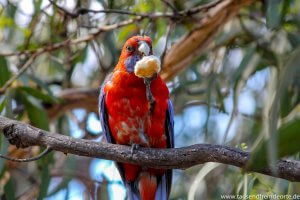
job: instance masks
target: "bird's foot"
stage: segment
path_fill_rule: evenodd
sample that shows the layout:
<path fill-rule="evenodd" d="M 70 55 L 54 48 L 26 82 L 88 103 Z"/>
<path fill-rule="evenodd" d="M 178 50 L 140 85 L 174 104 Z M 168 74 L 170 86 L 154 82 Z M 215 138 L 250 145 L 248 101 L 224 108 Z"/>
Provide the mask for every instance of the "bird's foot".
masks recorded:
<path fill-rule="evenodd" d="M 131 156 L 133 156 L 135 150 L 136 150 L 141 146 L 139 144 L 135 144 L 135 143 L 131 145 Z"/>

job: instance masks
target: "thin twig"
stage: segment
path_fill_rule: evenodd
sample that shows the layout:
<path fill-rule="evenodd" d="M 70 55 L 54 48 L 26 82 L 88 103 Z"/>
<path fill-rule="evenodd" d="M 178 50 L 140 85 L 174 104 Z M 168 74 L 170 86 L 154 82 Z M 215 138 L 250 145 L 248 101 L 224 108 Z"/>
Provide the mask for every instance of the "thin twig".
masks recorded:
<path fill-rule="evenodd" d="M 170 35 L 171 31 L 174 27 L 173 28 L 174 24 L 171 22 L 168 27 L 167 30 L 165 44 L 164 49 L 160 57 L 161 65 L 163 68 L 163 64 L 164 60 L 168 47 L 168 42 Z"/>
<path fill-rule="evenodd" d="M 174 20 L 178 20 L 183 17 L 188 17 L 196 14 L 202 11 L 205 11 L 217 5 L 222 0 L 217 0 L 207 4 L 188 9 L 178 12 L 177 13 L 177 9 L 168 2 L 165 0 L 162 1 L 165 3 L 175 11 L 174 13 L 162 13 L 158 12 L 154 13 L 142 13 L 132 12 L 124 10 L 108 9 L 96 10 L 84 8 L 77 8 L 75 12 L 71 12 L 64 8 L 56 4 L 53 0 L 49 0 L 51 4 L 52 4 L 67 15 L 71 17 L 72 18 L 76 18 L 81 15 L 84 15 L 90 13 L 96 14 L 99 13 L 110 13 L 126 15 L 137 16 L 145 18 L 153 18 L 151 19 L 158 18 L 170 18 Z"/>
<path fill-rule="evenodd" d="M 137 16 L 145 18 L 172 18 L 177 17 L 172 13 L 162 13 L 158 12 L 154 13 L 140 13 L 123 10 L 111 9 L 106 9 L 96 10 L 84 8 L 79 8 L 77 9 L 73 12 L 69 11 L 66 9 L 56 4 L 53 0 L 49 0 L 52 4 L 64 13 L 72 18 L 77 18 L 78 16 L 87 14 L 91 13 L 95 14 L 102 13 L 111 14 L 109 13 L 117 14 L 135 16 Z"/>
<path fill-rule="evenodd" d="M 10 161 L 17 162 L 30 162 L 35 161 L 40 159 L 52 151 L 53 150 L 49 147 L 46 148 L 46 149 L 37 156 L 29 158 L 24 158 L 20 159 L 18 158 L 14 158 L 0 154 L 0 158 L 2 158 Z"/>
<path fill-rule="evenodd" d="M 15 80 L 26 71 L 28 67 L 32 64 L 36 57 L 46 52 L 50 52 L 61 48 L 68 45 L 75 45 L 80 43 L 87 42 L 92 40 L 101 33 L 116 29 L 133 23 L 142 19 L 142 17 L 138 17 L 123 21 L 119 23 L 99 27 L 97 31 L 90 34 L 84 37 L 76 39 L 70 40 L 68 39 L 62 42 L 56 43 L 51 45 L 51 44 L 34 50 L 30 50 L 12 53 L 0 53 L 0 55 L 5 56 L 13 56 L 28 55 L 32 54 L 31 56 L 18 72 L 11 78 L 10 78 L 0 90 L 0 94 L 3 94 L 6 90 L 13 82 Z"/>
<path fill-rule="evenodd" d="M 183 107 L 184 108 L 191 106 L 200 106 L 202 105 L 214 108 L 223 112 L 224 112 L 219 105 L 215 104 L 211 104 L 205 101 L 193 100 L 194 101 L 190 101 L 184 104 Z"/>
<path fill-rule="evenodd" d="M 223 138 L 222 144 L 225 144 L 226 141 L 231 127 L 233 123 L 234 119 L 238 113 L 238 104 L 237 106 L 238 101 L 238 97 L 234 97 L 233 106 L 233 110 L 230 116 L 230 118 L 225 131 Z"/>
<path fill-rule="evenodd" d="M 209 3 L 195 7 L 188 10 L 186 10 L 179 12 L 179 14 L 184 15 L 193 15 L 200 12 L 205 11 L 206 11 L 211 8 L 214 7 L 223 1 L 224 0 L 216 0 L 214 1 L 213 1 Z"/>
<path fill-rule="evenodd" d="M 80 38 L 74 39 L 72 40 L 68 39 L 64 41 L 52 44 L 49 44 L 39 48 L 32 50 L 27 50 L 18 52 L 6 53 L 0 53 L 0 56 L 11 56 L 30 55 L 36 53 L 40 55 L 41 54 L 46 52 L 50 52 L 61 48 L 68 45 L 77 45 L 77 44 L 90 41 L 97 37 L 100 33 L 106 32 L 123 27 L 142 20 L 143 18 L 139 16 L 137 17 L 122 21 L 118 23 L 107 25 L 105 25 L 98 27 L 96 31 L 92 32 L 88 35 Z"/>
<path fill-rule="evenodd" d="M 3 86 L 3 87 L 0 88 L 0 94 L 3 94 L 10 85 L 26 71 L 28 67 L 30 67 L 32 63 L 33 63 L 35 59 L 39 54 L 33 54 L 25 63 L 17 73 L 6 82 Z"/>
<path fill-rule="evenodd" d="M 60 10 L 72 18 L 76 18 L 81 15 L 84 15 L 90 13 L 96 14 L 99 13 L 110 13 L 126 15 L 139 16 L 145 17 L 150 16 L 147 14 L 137 13 L 124 10 L 109 9 L 97 10 L 90 9 L 84 8 L 77 8 L 75 12 L 71 12 L 64 8 L 56 4 L 53 0 L 49 0 L 52 5 L 53 5 Z"/>
<path fill-rule="evenodd" d="M 170 2 L 167 0 L 161 0 L 167 7 L 171 8 L 171 9 L 174 13 L 178 13 L 178 11 L 176 7 Z"/>

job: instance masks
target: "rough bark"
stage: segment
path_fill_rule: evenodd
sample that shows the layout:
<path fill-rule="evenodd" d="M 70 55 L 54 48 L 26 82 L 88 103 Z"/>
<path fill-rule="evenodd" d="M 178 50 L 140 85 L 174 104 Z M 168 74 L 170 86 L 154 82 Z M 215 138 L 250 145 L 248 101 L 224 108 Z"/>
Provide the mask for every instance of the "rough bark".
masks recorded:
<path fill-rule="evenodd" d="M 119 145 L 106 143 L 102 143 L 81 139 L 77 139 L 63 135 L 44 131 L 24 123 L 16 121 L 0 116 L 0 130 L 8 139 L 10 143 L 22 148 L 37 145 L 50 147 L 51 149 L 65 153 L 69 153 L 81 156 L 85 156 L 106 159 L 121 162 L 131 163 L 156 168 L 186 168 L 207 162 L 216 162 L 231 165 L 242 168 L 246 171 L 252 171 L 285 179 L 292 181 L 300 181 L 300 162 L 292 160 L 279 160 L 275 166 L 271 167 L 277 172 L 273 173 L 270 168 L 256 169 L 246 169 L 250 159 L 250 153 L 234 148 L 219 145 L 203 144 L 197 144 L 182 148 L 166 149 L 139 148 L 132 153 L 130 146 Z"/>

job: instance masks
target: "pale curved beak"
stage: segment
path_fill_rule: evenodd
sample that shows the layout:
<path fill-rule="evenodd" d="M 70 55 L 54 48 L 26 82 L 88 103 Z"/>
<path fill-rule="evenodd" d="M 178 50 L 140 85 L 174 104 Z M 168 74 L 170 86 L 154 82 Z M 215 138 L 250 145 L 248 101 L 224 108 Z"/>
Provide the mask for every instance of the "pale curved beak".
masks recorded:
<path fill-rule="evenodd" d="M 144 56 L 148 56 L 150 52 L 150 48 L 148 44 L 146 42 L 142 41 L 139 42 L 138 51 Z"/>

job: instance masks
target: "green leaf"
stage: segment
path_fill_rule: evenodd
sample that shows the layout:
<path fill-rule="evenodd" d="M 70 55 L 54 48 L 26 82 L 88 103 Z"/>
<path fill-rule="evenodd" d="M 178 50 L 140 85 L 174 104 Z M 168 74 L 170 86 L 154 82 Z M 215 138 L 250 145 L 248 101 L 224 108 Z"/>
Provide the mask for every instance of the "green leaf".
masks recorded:
<path fill-rule="evenodd" d="M 281 118 L 283 118 L 290 114 L 300 103 L 300 80 L 297 82 L 295 79 L 294 82 L 286 89 L 285 93 L 286 94 L 282 96 L 280 104 L 280 114 Z"/>
<path fill-rule="evenodd" d="M 300 38 L 299 34 L 294 33 L 292 32 L 288 32 L 287 35 L 291 45 L 294 47 L 292 48 L 295 48 L 300 45 Z"/>
<path fill-rule="evenodd" d="M 13 118 L 14 114 L 13 116 L 12 105 L 12 104 L 14 92 L 14 90 L 8 90 L 8 91 L 6 95 L 5 111 L 4 115 L 9 118 Z"/>
<path fill-rule="evenodd" d="M 238 68 L 234 73 L 232 78 L 233 84 L 234 82 L 236 86 L 237 84 L 237 82 L 241 77 L 244 71 L 248 66 L 248 65 L 250 62 L 252 58 L 255 53 L 256 48 L 252 47 L 251 47 L 247 49 L 246 48 L 246 53 L 241 62 Z"/>
<path fill-rule="evenodd" d="M 75 65 L 78 63 L 82 63 L 86 60 L 87 56 L 88 49 L 88 45 L 86 45 L 86 47 L 77 54 L 76 55 L 72 60 L 72 64 Z"/>
<path fill-rule="evenodd" d="M 120 46 L 124 44 L 124 43 L 132 34 L 136 32 L 138 28 L 137 28 L 136 24 L 133 24 L 126 26 L 120 29 L 118 36 L 118 45 L 120 45 Z"/>
<path fill-rule="evenodd" d="M 2 102 L 0 104 L 0 115 L 1 113 L 5 107 L 6 105 L 6 98 L 3 98 Z"/>
<path fill-rule="evenodd" d="M 276 93 L 270 113 L 269 130 L 270 137 L 267 141 L 263 141 L 259 147 L 253 153 L 249 167 L 256 169 L 260 169 L 266 165 L 270 155 L 269 155 L 271 148 L 277 151 L 274 156 L 275 158 L 279 158 L 283 156 L 291 155 L 300 150 L 300 136 L 299 132 L 300 128 L 300 123 L 299 119 L 281 127 L 279 130 L 276 130 L 279 114 L 280 108 L 281 110 L 280 103 L 287 92 L 287 89 L 292 81 L 297 77 L 296 75 L 300 74 L 300 60 L 298 59 L 300 55 L 300 47 L 293 52 L 286 63 L 287 63 L 281 74 L 280 79 Z"/>
<path fill-rule="evenodd" d="M 9 79 L 11 75 L 11 74 L 8 67 L 7 62 L 5 58 L 6 57 L 0 56 L 0 87 L 2 87 Z"/>
<path fill-rule="evenodd" d="M 37 0 L 39 1 L 34 1 L 34 5 L 35 13 L 36 13 L 40 12 L 42 1 L 43 0 Z"/>
<path fill-rule="evenodd" d="M 278 119 L 280 115 L 280 111 L 282 111 L 281 103 L 284 99 L 283 97 L 288 94 L 287 93 L 287 89 L 293 82 L 293 80 L 297 78 L 296 75 L 300 73 L 300 58 L 299 60 L 300 52 L 300 47 L 299 47 L 291 53 L 286 63 L 286 65 L 283 69 L 280 75 L 279 84 L 278 84 L 274 100 L 271 107 L 269 116 L 270 115 L 268 124 L 269 130 L 269 135 L 271 136 L 269 139 L 269 147 L 270 159 L 276 159 L 271 156 L 272 154 L 275 158 L 276 156 L 276 148 L 273 148 L 276 143 L 277 137 L 276 129 L 278 123 Z"/>
<path fill-rule="evenodd" d="M 279 135 L 278 139 L 279 141 L 278 145 L 279 149 L 279 157 L 287 156 L 288 155 L 292 155 L 300 151 L 300 136 L 299 132 L 300 128 L 300 118 L 298 118 L 282 126 L 278 131 L 279 131 Z"/>
<path fill-rule="evenodd" d="M 282 23 L 285 19 L 285 17 L 288 12 L 290 6 L 292 2 L 292 0 L 284 0 L 282 3 L 281 16 L 280 16 L 281 18 Z"/>
<path fill-rule="evenodd" d="M 274 29 L 278 27 L 281 23 L 281 15 L 280 8 L 282 0 L 267 0 L 266 20 L 266 21 L 268 29 Z"/>
<path fill-rule="evenodd" d="M 27 96 L 27 94 L 20 90 L 17 90 L 17 95 L 20 96 L 21 99 L 24 104 L 26 110 L 28 114 L 28 116 L 32 125 L 38 128 L 45 130 L 49 130 L 49 122 L 48 117 L 46 111 L 45 111 L 37 100 L 31 97 L 31 98 Z"/>
<path fill-rule="evenodd" d="M 32 75 L 29 75 L 23 74 L 23 76 L 27 76 L 34 82 L 39 86 L 44 89 L 44 90 L 48 92 L 48 96 L 49 94 L 51 97 L 55 97 L 54 96 L 52 92 L 49 88 L 47 84 L 45 84 L 45 82 L 38 78 Z"/>
<path fill-rule="evenodd" d="M 40 174 L 41 181 L 40 188 L 39 186 L 40 190 L 39 195 L 37 199 L 39 200 L 43 200 L 46 196 L 48 191 L 48 189 L 50 182 L 51 179 L 49 166 L 47 164 L 42 166 L 42 170 Z"/>
<path fill-rule="evenodd" d="M 4 187 L 5 195 L 6 198 L 5 199 L 9 200 L 13 200 L 17 199 L 15 197 L 15 184 L 12 178 L 11 177 L 7 183 L 6 183 Z"/>
<path fill-rule="evenodd" d="M 1 132 L 0 135 L 1 133 L 0 138 L 0 144 L 1 144 L 0 148 L 0 152 L 2 155 L 6 155 L 7 154 L 8 146 L 9 145 L 7 139 L 5 137 Z M 5 160 L 6 159 L 0 159 L 0 174 L 4 168 Z"/>
<path fill-rule="evenodd" d="M 7 6 L 6 11 L 8 16 L 12 19 L 14 19 L 17 9 L 17 7 L 12 4 L 9 3 Z"/>
<path fill-rule="evenodd" d="M 157 31 L 153 42 L 153 46 L 155 46 L 161 37 L 166 33 L 167 27 L 166 21 L 162 19 L 158 19 L 156 22 L 156 27 Z"/>
<path fill-rule="evenodd" d="M 48 189 L 50 184 L 51 178 L 50 170 L 50 166 L 54 163 L 53 152 L 52 152 L 37 161 L 38 167 L 40 169 L 40 173 L 39 176 L 41 180 L 41 183 L 39 187 L 40 191 L 39 190 L 39 195 L 37 199 L 40 200 L 45 199 L 46 195 L 47 197 Z M 45 150 L 45 148 L 43 148 L 39 151 L 41 151 Z"/>
<path fill-rule="evenodd" d="M 58 101 L 57 99 L 50 95 L 46 94 L 39 90 L 34 88 L 28 87 L 27 87 L 23 86 L 25 87 L 21 87 L 17 88 L 19 89 L 26 92 L 28 94 L 47 103 L 57 103 Z"/>
<path fill-rule="evenodd" d="M 33 125 L 37 127 L 38 128 L 45 130 L 49 130 L 49 123 L 47 114 L 44 109 L 43 109 L 39 106 L 38 106 L 33 103 L 29 101 L 28 100 L 25 104 L 26 109 L 28 113 L 29 118 Z"/>
<path fill-rule="evenodd" d="M 278 131 L 278 141 L 277 145 L 278 157 L 280 158 L 286 156 L 292 155 L 298 152 L 300 152 L 300 136 L 299 132 L 300 128 L 300 118 L 298 118 L 280 127 Z M 267 164 L 268 160 L 266 154 L 267 156 L 268 145 L 268 141 L 264 141 L 252 154 L 250 162 L 248 168 L 251 169 L 260 169 L 264 168 Z"/>

